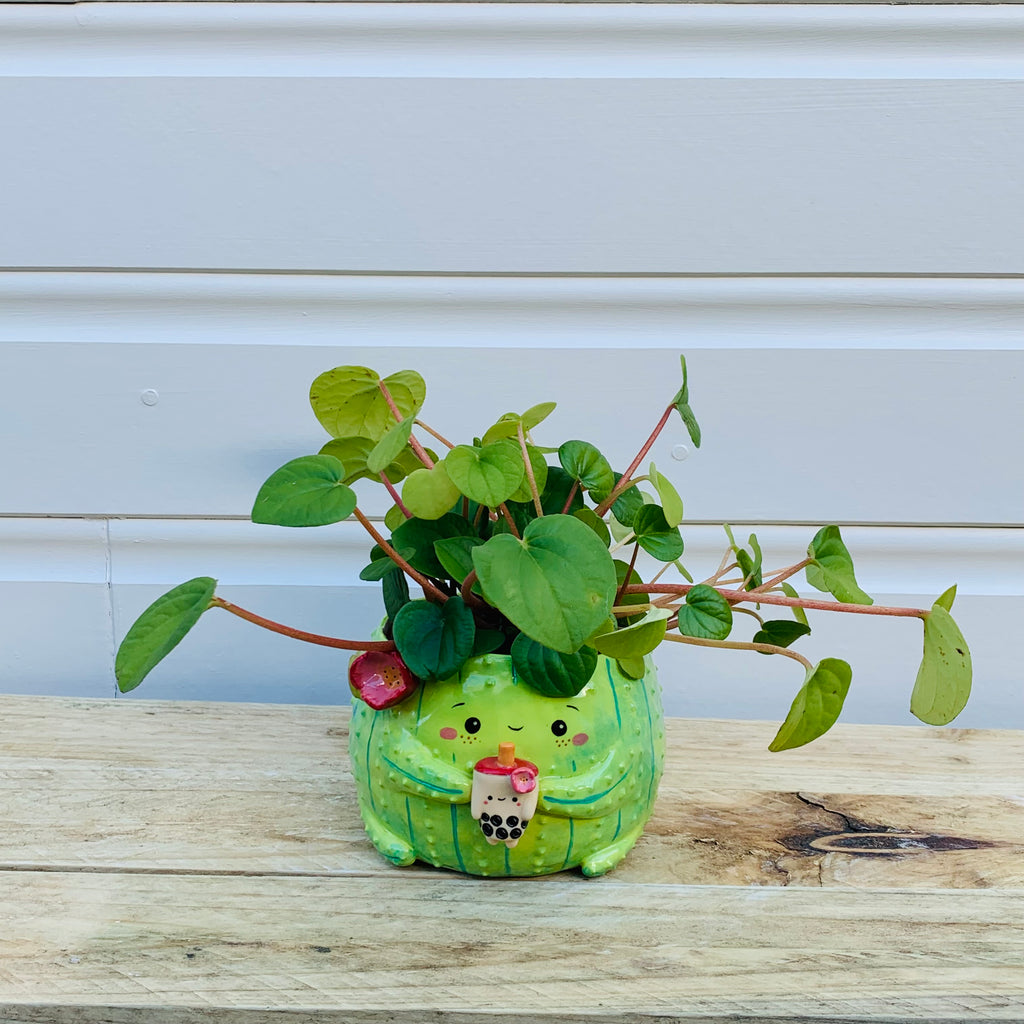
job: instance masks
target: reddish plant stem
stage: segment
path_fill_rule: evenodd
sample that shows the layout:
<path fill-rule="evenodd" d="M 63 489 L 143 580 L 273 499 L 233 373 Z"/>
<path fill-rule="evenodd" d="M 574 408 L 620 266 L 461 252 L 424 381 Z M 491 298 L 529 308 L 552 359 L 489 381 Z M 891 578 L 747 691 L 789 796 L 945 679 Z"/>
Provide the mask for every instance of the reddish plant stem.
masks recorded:
<path fill-rule="evenodd" d="M 543 509 L 541 503 L 537 484 L 535 476 L 527 447 L 524 430 L 521 421 L 517 428 L 520 447 L 536 513 L 538 517 L 543 516 Z"/>
<path fill-rule="evenodd" d="M 623 582 L 616 593 L 613 604 L 618 606 L 633 573 L 638 556 L 639 548 L 639 543 L 634 543 L 632 556 L 630 560 L 629 565 L 624 577 Z"/>
<path fill-rule="evenodd" d="M 799 562 L 779 571 L 770 579 L 763 582 L 761 586 L 749 592 L 755 594 L 770 591 L 776 586 L 788 579 L 807 566 L 814 560 L 809 557 Z"/>
<path fill-rule="evenodd" d="M 410 434 L 409 445 L 425 467 L 429 469 L 434 468 L 434 463 L 416 438 Z M 403 417 L 389 390 L 381 379 L 378 386 L 397 422 L 401 422 Z"/>
<path fill-rule="evenodd" d="M 651 434 L 609 495 L 605 498 L 595 510 L 598 517 L 603 517 L 621 493 L 629 487 L 632 476 L 651 448 L 666 425 L 671 414 L 675 408 L 674 404 L 670 404 L 666 409 Z"/>
<path fill-rule="evenodd" d="M 730 603 L 746 602 L 836 612 L 884 616 L 928 618 L 928 610 L 900 607 L 858 604 L 802 598 L 792 598 L 782 595 L 713 588 Z M 624 593 L 665 594 L 684 596 L 697 584 L 639 584 L 626 586 Z"/>
<path fill-rule="evenodd" d="M 413 518 L 412 514 L 405 506 L 397 490 L 387 477 L 385 472 L 382 471 L 379 475 L 382 482 L 400 510 L 407 520 Z"/>
<path fill-rule="evenodd" d="M 697 646 L 736 650 L 751 650 L 766 654 L 776 654 L 788 657 L 799 662 L 809 671 L 813 670 L 812 663 L 797 652 L 777 645 L 749 642 L 702 639 L 682 635 L 666 634 L 665 640 Z"/>
<path fill-rule="evenodd" d="M 580 480 L 574 480 L 567 499 L 562 510 L 562 514 L 568 514 L 574 498 L 579 490 L 580 484 Z"/>
<path fill-rule="evenodd" d="M 357 507 L 353 514 L 374 540 L 397 565 L 424 590 L 425 595 L 434 600 L 435 603 L 444 603 L 448 597 L 423 575 L 416 570 L 403 558 L 396 551 Z"/>
<path fill-rule="evenodd" d="M 515 538 L 521 540 L 522 538 L 512 516 L 505 503 L 502 503 L 498 508 L 499 513 L 504 517 L 508 524 L 511 532 Z"/>
<path fill-rule="evenodd" d="M 478 581 L 478 576 L 475 570 L 471 570 L 462 583 L 460 590 L 460 595 L 465 604 L 470 606 L 481 607 L 485 607 L 485 602 L 472 592 L 472 587 Z"/>
<path fill-rule="evenodd" d="M 453 443 L 423 421 L 416 419 L 415 424 L 430 434 L 436 439 L 450 449 L 454 448 L 456 444 Z"/>
<path fill-rule="evenodd" d="M 312 644 L 346 650 L 361 651 L 391 652 L 397 649 L 392 641 L 359 641 L 336 638 L 299 630 L 265 618 L 216 596 L 211 601 L 211 606 L 221 608 L 249 622 L 271 631 Z"/>

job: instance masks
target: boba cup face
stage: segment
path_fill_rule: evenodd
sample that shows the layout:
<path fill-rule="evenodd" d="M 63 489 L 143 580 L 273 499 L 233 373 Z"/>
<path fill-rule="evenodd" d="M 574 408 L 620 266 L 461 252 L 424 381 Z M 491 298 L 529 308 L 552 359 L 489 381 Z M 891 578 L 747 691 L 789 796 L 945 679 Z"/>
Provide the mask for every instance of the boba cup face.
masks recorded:
<path fill-rule="evenodd" d="M 535 778 L 532 790 L 524 793 L 516 791 L 522 784 L 518 781 L 514 786 L 513 773 L 503 774 L 474 771 L 471 799 L 471 814 L 478 821 L 483 835 L 491 845 L 502 842 L 511 848 L 517 844 L 536 811 L 538 799 L 538 789 Z"/>

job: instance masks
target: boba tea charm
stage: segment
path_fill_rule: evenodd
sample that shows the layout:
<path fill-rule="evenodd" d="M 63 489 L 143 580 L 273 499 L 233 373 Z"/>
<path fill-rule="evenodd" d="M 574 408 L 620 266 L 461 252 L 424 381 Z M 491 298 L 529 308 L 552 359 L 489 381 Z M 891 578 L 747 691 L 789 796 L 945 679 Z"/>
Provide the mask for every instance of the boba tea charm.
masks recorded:
<path fill-rule="evenodd" d="M 538 800 L 538 767 L 532 763 L 515 757 L 515 745 L 510 742 L 501 742 L 497 757 L 488 757 L 477 762 L 474 769 L 471 796 L 471 815 L 479 822 L 482 833 L 491 846 L 503 841 L 507 848 L 515 848 L 536 811 Z"/>

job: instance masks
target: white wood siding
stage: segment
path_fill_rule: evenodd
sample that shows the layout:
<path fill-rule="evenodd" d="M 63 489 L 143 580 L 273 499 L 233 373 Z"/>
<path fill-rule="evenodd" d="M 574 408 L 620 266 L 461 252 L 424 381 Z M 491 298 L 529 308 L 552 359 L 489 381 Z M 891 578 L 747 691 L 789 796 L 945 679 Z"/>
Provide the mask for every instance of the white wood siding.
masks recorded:
<path fill-rule="evenodd" d="M 0 556 L 0 688 L 15 692 L 112 693 L 112 650 L 134 615 L 165 586 L 202 572 L 221 578 L 226 596 L 311 629 L 365 635 L 379 615 L 376 590 L 357 581 L 363 550 L 357 528 L 283 532 L 244 522 L 259 482 L 277 465 L 322 443 L 304 396 L 314 375 L 341 362 L 420 369 L 428 379 L 427 418 L 450 435 L 478 431 L 497 413 L 556 397 L 551 429 L 597 440 L 619 462 L 649 430 L 651 415 L 675 390 L 678 351 L 686 351 L 706 446 L 678 462 L 684 431 L 675 425 L 654 454 L 687 500 L 689 560 L 699 569 L 717 563 L 720 519 L 751 525 L 781 559 L 805 546 L 814 523 L 843 523 L 865 586 L 881 599 L 926 602 L 958 580 L 960 617 L 975 650 L 976 690 L 963 724 L 1024 727 L 1020 661 L 1010 643 L 1024 608 L 1024 402 L 1024 132 L 1024 7 L 108 3 L 96 5 L 0 5 Z M 345 700 L 344 659 L 210 615 L 139 695 L 311 701 Z M 788 662 L 672 649 L 662 659 L 670 712 L 779 718 L 798 683 Z M 848 656 L 856 670 L 848 720 L 903 722 L 920 643 L 916 623 L 820 619 L 809 654 Z"/>

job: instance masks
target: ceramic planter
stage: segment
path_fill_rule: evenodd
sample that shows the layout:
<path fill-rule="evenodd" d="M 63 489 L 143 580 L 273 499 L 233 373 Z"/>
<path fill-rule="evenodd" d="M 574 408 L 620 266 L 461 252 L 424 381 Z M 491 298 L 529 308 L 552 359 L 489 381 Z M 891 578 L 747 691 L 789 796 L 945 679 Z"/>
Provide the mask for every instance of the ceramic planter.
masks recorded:
<path fill-rule="evenodd" d="M 588 875 L 602 875 L 620 862 L 639 837 L 652 810 L 664 762 L 664 731 L 660 689 L 653 667 L 642 680 L 622 676 L 614 662 L 602 656 L 588 685 L 571 698 L 546 697 L 516 679 L 509 656 L 492 654 L 469 659 L 458 677 L 422 686 L 399 704 L 377 711 L 355 698 L 349 744 L 361 813 L 369 837 L 382 856 L 399 866 L 416 860 L 477 876 L 533 876 L 579 867 Z"/>

